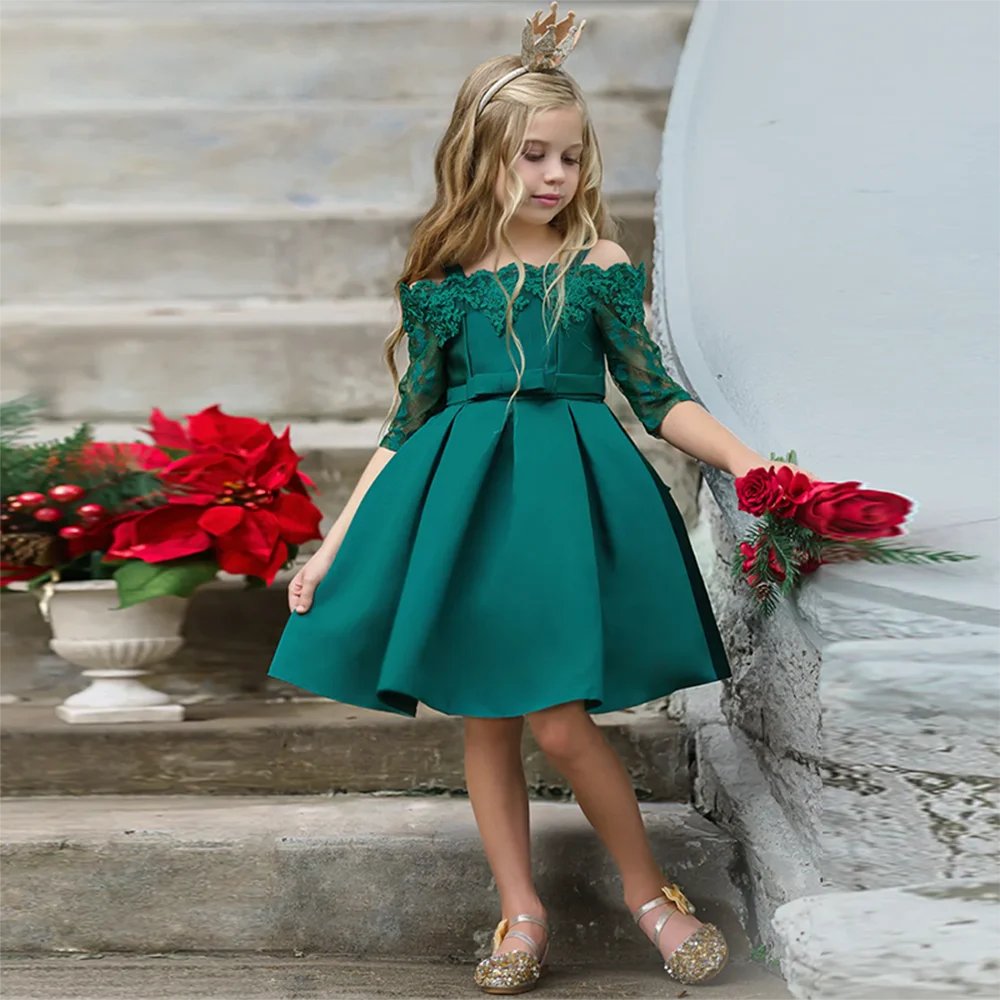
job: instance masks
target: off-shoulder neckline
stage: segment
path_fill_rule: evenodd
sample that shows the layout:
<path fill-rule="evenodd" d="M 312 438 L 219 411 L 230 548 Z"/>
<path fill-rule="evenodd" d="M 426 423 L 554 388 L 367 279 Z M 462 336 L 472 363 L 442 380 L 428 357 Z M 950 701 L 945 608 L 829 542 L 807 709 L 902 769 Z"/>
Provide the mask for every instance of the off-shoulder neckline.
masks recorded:
<path fill-rule="evenodd" d="M 516 272 L 518 262 L 511 262 L 494 271 L 488 268 L 480 268 L 468 273 L 463 270 L 449 272 L 442 281 L 436 281 L 430 278 L 419 279 L 410 285 L 400 282 L 401 287 L 406 288 L 412 291 L 420 286 L 436 288 L 478 280 L 480 275 L 500 276 L 507 272 Z M 593 271 L 612 273 L 620 269 L 626 272 L 634 272 L 645 276 L 645 262 L 641 261 L 637 264 L 621 261 L 605 267 L 590 261 L 571 266 L 567 274 L 574 272 Z M 526 272 L 540 273 L 555 265 L 551 263 L 546 265 L 535 265 L 527 262 L 524 266 Z"/>

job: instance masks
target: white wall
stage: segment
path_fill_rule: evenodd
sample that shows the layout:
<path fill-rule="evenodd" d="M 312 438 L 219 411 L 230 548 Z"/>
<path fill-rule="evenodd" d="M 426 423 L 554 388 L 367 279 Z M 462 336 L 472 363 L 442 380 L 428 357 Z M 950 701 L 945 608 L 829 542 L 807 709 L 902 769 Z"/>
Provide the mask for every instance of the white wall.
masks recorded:
<path fill-rule="evenodd" d="M 909 572 L 909 578 L 978 580 L 979 598 L 994 607 L 1000 490 L 998 260 L 1000 134 L 999 5 L 975 0 L 848 2 L 841 0 L 702 0 L 685 50 L 667 123 L 659 217 L 668 322 L 681 369 L 712 412 L 763 455 L 796 447 L 800 463 L 824 479 L 854 478 L 919 499 L 912 540 L 984 555 L 984 562 Z M 866 565 L 868 580 L 894 571 Z"/>

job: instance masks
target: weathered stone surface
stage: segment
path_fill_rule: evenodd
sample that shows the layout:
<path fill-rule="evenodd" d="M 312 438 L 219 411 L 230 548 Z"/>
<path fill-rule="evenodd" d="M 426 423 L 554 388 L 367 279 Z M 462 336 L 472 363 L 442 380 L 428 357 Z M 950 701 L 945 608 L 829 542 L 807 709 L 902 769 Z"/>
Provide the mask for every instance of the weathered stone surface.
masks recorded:
<path fill-rule="evenodd" d="M 334 1000 L 401 1000 L 422 997 L 444 1000 L 467 1000 L 474 988 L 471 965 L 451 963 L 347 960 L 305 955 L 300 957 L 179 955 L 131 956 L 84 955 L 7 958 L 2 964 L 4 984 L 10 996 L 23 1000 L 84 1000 L 98 996 L 106 1000 L 232 1000 L 234 983 L 239 983 L 239 996 L 248 1000 L 285 1000 L 292 996 L 311 996 Z M 553 963 L 541 987 L 545 997 L 578 1000 L 587 995 L 605 1000 L 654 1000 L 677 997 L 679 987 L 652 957 L 648 963 L 571 966 L 553 951 Z M 790 996 L 780 978 L 758 963 L 732 962 L 718 978 L 698 988 L 698 1000 L 781 1000 Z M 100 961 L 79 961 L 95 956 Z"/>
<path fill-rule="evenodd" d="M 246 413 L 249 405 L 259 418 L 289 420 L 383 418 L 393 398 L 392 381 L 382 358 L 384 340 L 399 318 L 393 299 L 279 304 L 251 303 L 221 305 L 173 304 L 4 310 L 5 389 L 17 394 L 30 394 L 44 401 L 48 417 L 58 420 L 76 415 L 95 420 L 146 420 L 152 401 L 174 413 L 192 413 L 216 402 L 228 412 Z"/>
<path fill-rule="evenodd" d="M 206 206 L 113 206 L 6 209 L 0 246 L 5 298 L 20 304 L 118 302 L 170 303 L 177 300 L 197 300 L 215 303 L 273 299 L 286 301 L 389 297 L 420 211 L 413 208 L 369 207 L 346 204 L 296 208 L 285 205 L 241 208 Z M 649 263 L 652 241 L 649 197 L 609 201 L 612 210 L 625 224 L 620 240 L 634 262 Z"/>
<path fill-rule="evenodd" d="M 4 807 L 3 892 L 6 949 L 41 953 L 61 949 L 127 951 L 304 950 L 342 956 L 469 960 L 487 950 L 497 916 L 496 895 L 467 800 L 357 797 L 244 799 L 170 797 L 9 800 Z M 620 886 L 607 853 L 575 804 L 538 802 L 532 805 L 533 853 L 537 883 L 557 929 L 561 962 L 648 961 L 651 949 L 620 900 Z M 694 900 L 704 918 L 721 924 L 737 957 L 747 955 L 741 924 L 746 915 L 732 880 L 740 865 L 733 840 L 684 805 L 643 805 L 643 813 L 657 857 Z"/>
<path fill-rule="evenodd" d="M 844 888 L 879 888 L 923 879 L 990 875 L 997 867 L 1000 789 L 1000 735 L 997 731 L 1000 698 L 997 686 L 998 650 L 995 636 L 928 638 L 834 643 L 825 651 L 821 686 L 823 746 L 820 765 L 823 784 L 822 843 L 824 874 L 829 885 Z"/>
<path fill-rule="evenodd" d="M 183 724 L 69 726 L 56 719 L 50 705 L 17 704 L 5 706 L 0 731 L 0 781 L 5 796 L 124 794 L 312 794 L 356 792 L 417 792 L 440 793 L 465 792 L 463 720 L 421 709 L 416 720 L 317 699 L 303 702 L 281 703 L 248 700 L 188 705 Z M 685 742 L 678 724 L 653 711 L 610 713 L 595 717 L 607 738 L 623 760 L 641 800 L 688 801 L 690 785 Z M 527 785 L 534 796 L 566 798 L 571 794 L 565 779 L 553 768 L 526 731 L 524 755 Z"/>
<path fill-rule="evenodd" d="M 12 107 L 92 105 L 138 100 L 251 101 L 392 100 L 428 97 L 452 101 L 462 78 L 478 63 L 506 51 L 515 52 L 525 15 L 524 4 L 512 2 L 481 4 L 458 19 L 448 5 L 393 3 L 362 4 L 325 0 L 187 1 L 182 12 L 147 3 L 31 0 L 5 0 L 3 48 L 5 101 Z M 659 4 L 610 2 L 590 4 L 585 15 L 596 43 L 573 54 L 575 69 L 591 96 L 660 95 L 670 89 L 695 2 L 689 0 Z M 373 62 L 373 53 L 406 53 L 406 59 L 386 58 Z"/>
<path fill-rule="evenodd" d="M 748 875 L 747 884 L 753 902 L 758 936 L 771 955 L 782 955 L 781 946 L 770 920 L 778 908 L 789 900 L 821 890 L 820 870 L 815 858 L 771 791 L 769 783 L 759 766 L 751 744 L 742 737 L 738 729 L 717 723 L 699 727 L 694 738 L 697 767 L 694 795 L 696 808 L 735 836 L 741 845 Z"/>
<path fill-rule="evenodd" d="M 1000 938 L 1000 887 L 994 879 L 959 879 L 880 890 L 804 897 L 786 904 L 775 914 L 774 925 L 785 944 L 782 968 L 793 996 L 804 998 L 822 997 L 831 1000 L 895 1000 L 899 998 L 996 997 L 1000 992 L 1000 962 L 997 958 L 997 943 Z"/>
<path fill-rule="evenodd" d="M 363 205 L 432 205 L 434 195 L 433 154 L 450 118 L 450 104 L 442 100 L 383 103 L 366 99 L 350 101 L 237 105 L 165 102 L 82 109 L 6 111 L 2 118 L 4 198 L 7 205 L 115 204 L 314 205 L 334 198 Z M 655 189 L 658 152 L 668 102 L 664 94 L 642 100 L 627 94 L 611 100 L 593 99 L 589 106 L 602 148 L 605 196 L 651 194 Z"/>

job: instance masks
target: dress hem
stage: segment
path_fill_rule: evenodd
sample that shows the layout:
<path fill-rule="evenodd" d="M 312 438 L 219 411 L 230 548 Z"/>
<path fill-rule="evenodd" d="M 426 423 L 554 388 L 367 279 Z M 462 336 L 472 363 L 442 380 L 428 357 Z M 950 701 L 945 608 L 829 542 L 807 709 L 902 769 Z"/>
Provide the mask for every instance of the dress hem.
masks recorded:
<path fill-rule="evenodd" d="M 375 701 L 368 699 L 353 700 L 349 697 L 339 697 L 306 688 L 301 689 L 329 700 L 354 707 L 395 715 L 415 718 L 417 709 L 421 704 L 432 710 L 451 717 L 486 718 L 492 719 L 520 717 L 572 702 L 583 701 L 588 714 L 603 714 L 634 708 L 669 696 L 678 691 L 713 683 L 727 678 L 714 677 L 691 684 L 685 684 L 652 693 L 638 693 L 616 703 L 607 704 L 604 700 L 583 694 L 565 697 L 555 702 L 547 701 L 543 704 L 529 706 L 515 711 L 482 713 L 457 710 L 455 706 L 448 708 L 430 702 L 417 695 L 399 691 L 384 690 L 377 692 Z M 295 681 L 270 672 L 267 676 L 301 687 Z M 399 699 L 396 705 L 385 697 Z M 413 706 L 412 710 L 407 706 L 411 701 Z"/>

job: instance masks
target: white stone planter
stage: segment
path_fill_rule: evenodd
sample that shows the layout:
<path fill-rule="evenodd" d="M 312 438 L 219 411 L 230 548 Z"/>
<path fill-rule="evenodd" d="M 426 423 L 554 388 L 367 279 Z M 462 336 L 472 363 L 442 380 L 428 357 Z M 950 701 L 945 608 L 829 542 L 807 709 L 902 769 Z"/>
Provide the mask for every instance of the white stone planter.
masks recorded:
<path fill-rule="evenodd" d="M 172 701 L 170 696 L 147 687 L 140 679 L 149 673 L 147 668 L 168 659 L 184 645 L 181 630 L 188 599 L 166 595 L 119 610 L 115 581 L 109 580 L 59 583 L 37 591 L 42 614 L 52 627 L 51 649 L 66 660 L 84 668 L 82 675 L 92 680 L 90 686 L 66 699 L 55 711 L 67 723 L 101 723 L 181 721 L 184 717 L 184 707 Z M 26 586 L 14 584 L 11 589 L 27 590 Z"/>

